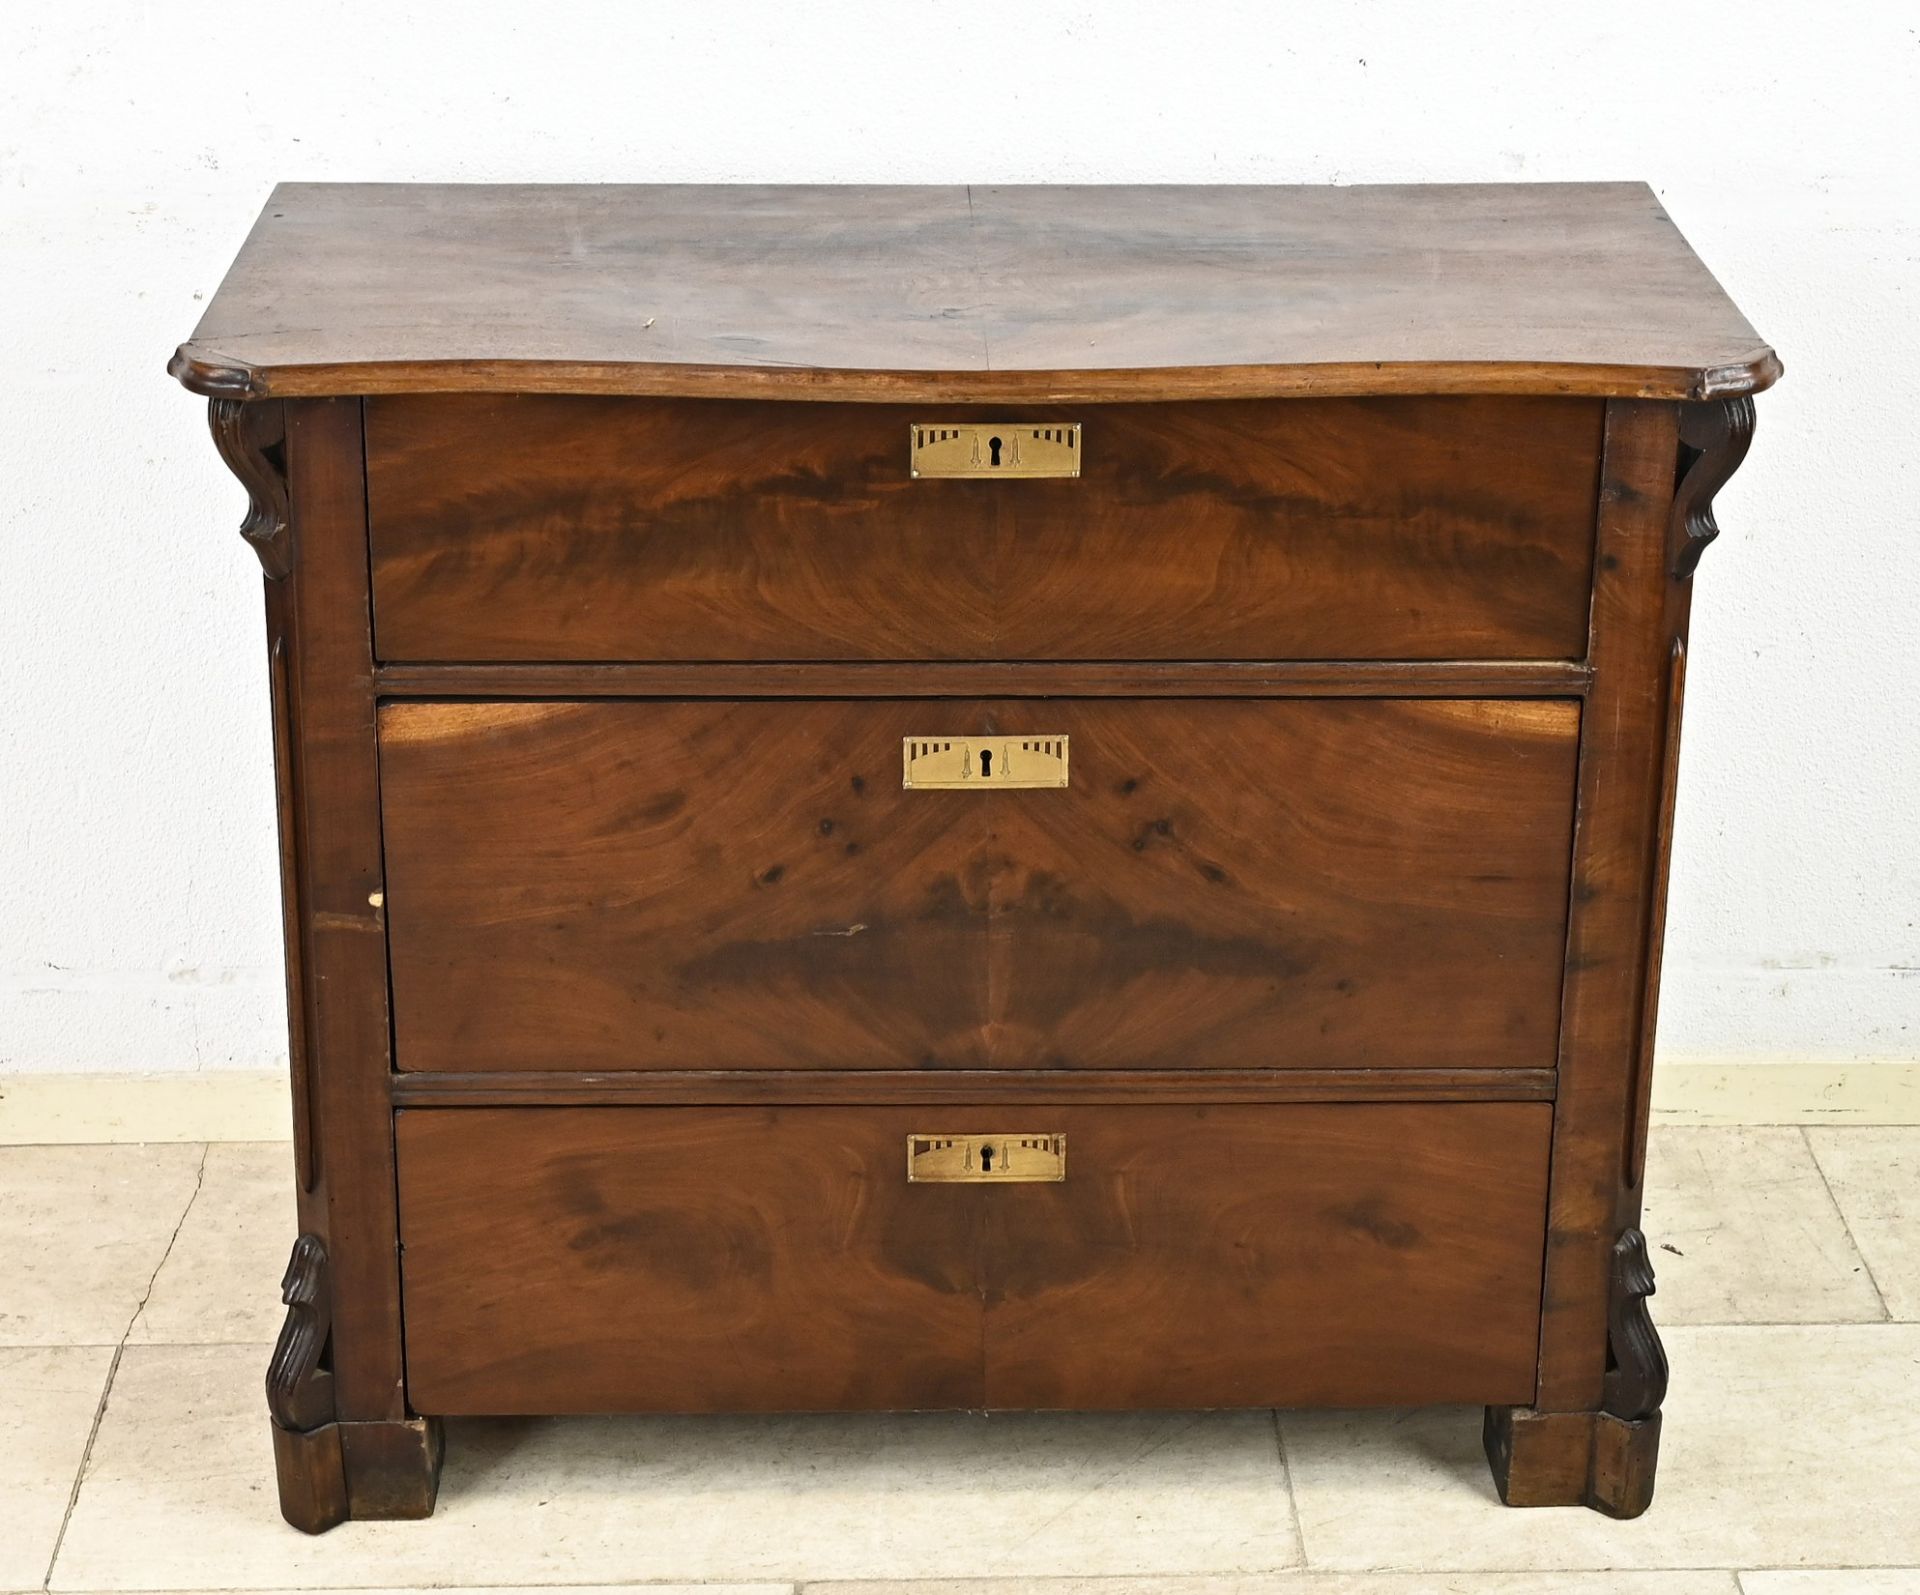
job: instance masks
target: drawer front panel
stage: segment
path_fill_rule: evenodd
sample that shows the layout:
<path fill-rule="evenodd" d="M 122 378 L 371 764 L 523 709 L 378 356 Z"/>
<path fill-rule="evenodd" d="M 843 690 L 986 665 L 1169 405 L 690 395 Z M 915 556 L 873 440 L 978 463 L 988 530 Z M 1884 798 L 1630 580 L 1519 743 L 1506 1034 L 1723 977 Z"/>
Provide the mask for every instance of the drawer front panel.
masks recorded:
<path fill-rule="evenodd" d="M 388 703 L 379 722 L 397 1067 L 407 1070 L 1552 1067 L 1556 1049 L 1578 718 L 1571 701 L 1179 700 Z M 1066 786 L 903 790 L 903 740 L 977 734 L 1066 740 Z"/>
<path fill-rule="evenodd" d="M 974 416 L 895 406 L 546 397 L 392 396 L 367 401 L 367 468 L 378 654 L 391 661 L 1034 659 L 1572 658 L 1584 654 L 1602 411 L 1598 401 L 1548 398 L 1295 400 L 1113 406 L 1026 417 L 1082 424 L 1080 475 L 1071 479 L 914 480 L 908 463 L 911 428 Z"/>
<path fill-rule="evenodd" d="M 1530 1401 L 1534 1387 L 1550 1116 L 1546 1103 L 1227 1108 L 1045 1107 L 956 1109 L 840 1108 L 443 1109 L 401 1113 L 397 1134 L 409 1401 L 426 1414 L 866 1409 L 1179 1407 Z M 1066 1178 L 1042 1183 L 909 1183 L 903 1154 L 909 1135 L 1002 1128 L 1066 1136 Z"/>

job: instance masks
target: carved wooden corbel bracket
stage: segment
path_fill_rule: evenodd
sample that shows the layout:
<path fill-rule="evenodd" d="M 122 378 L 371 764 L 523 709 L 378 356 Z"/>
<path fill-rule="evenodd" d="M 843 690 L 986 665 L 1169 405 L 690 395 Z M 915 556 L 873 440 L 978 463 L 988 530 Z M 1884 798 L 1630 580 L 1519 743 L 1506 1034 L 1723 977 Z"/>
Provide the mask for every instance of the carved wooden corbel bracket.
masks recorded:
<path fill-rule="evenodd" d="M 1488 1407 L 1483 1428 L 1483 1443 L 1501 1499 L 1511 1506 L 1587 1506 L 1617 1518 L 1633 1518 L 1647 1510 L 1653 1495 L 1668 1364 L 1645 1303 L 1654 1292 L 1654 1278 L 1643 1233 L 1632 1227 L 1619 1234 L 1611 1253 L 1606 1367 L 1599 1411 L 1547 1411 L 1510 1407 Z"/>
<path fill-rule="evenodd" d="M 209 400 L 209 426 L 221 457 L 247 490 L 251 504 L 239 530 L 258 555 L 267 576 L 275 581 L 288 576 L 292 566 L 292 539 L 289 510 L 284 409 L 280 401 L 243 401 L 217 397 Z"/>
<path fill-rule="evenodd" d="M 344 1422 L 338 1417 L 332 1372 L 325 1365 L 333 1330 L 328 1253 L 319 1235 L 302 1234 L 296 1242 L 283 1280 L 282 1296 L 288 1311 L 269 1364 L 266 1385 L 282 1514 L 293 1527 L 317 1535 L 349 1519 L 414 1519 L 429 1516 L 435 1502 L 443 1442 L 437 1420 L 416 1417 Z"/>
<path fill-rule="evenodd" d="M 1707 545 L 1720 534 L 1713 513 L 1713 498 L 1739 468 L 1751 445 L 1755 422 L 1755 408 L 1751 396 L 1679 406 L 1679 457 L 1669 539 L 1671 569 L 1675 579 L 1686 580 L 1692 576 Z"/>
<path fill-rule="evenodd" d="M 329 1268 L 326 1247 L 318 1235 L 304 1234 L 296 1240 L 282 1283 L 282 1299 L 288 1310 L 268 1367 L 266 1390 L 269 1409 L 275 1423 L 288 1431 L 314 1430 L 335 1420 L 331 1373 L 321 1365 L 332 1330 Z"/>
<path fill-rule="evenodd" d="M 1640 1422 L 1659 1412 L 1668 1384 L 1668 1362 L 1646 1302 L 1655 1292 L 1655 1280 L 1644 1235 L 1636 1228 L 1626 1228 L 1616 1241 L 1612 1253 L 1608 1321 L 1609 1366 L 1605 1378 L 1603 1410 L 1627 1422 Z"/>

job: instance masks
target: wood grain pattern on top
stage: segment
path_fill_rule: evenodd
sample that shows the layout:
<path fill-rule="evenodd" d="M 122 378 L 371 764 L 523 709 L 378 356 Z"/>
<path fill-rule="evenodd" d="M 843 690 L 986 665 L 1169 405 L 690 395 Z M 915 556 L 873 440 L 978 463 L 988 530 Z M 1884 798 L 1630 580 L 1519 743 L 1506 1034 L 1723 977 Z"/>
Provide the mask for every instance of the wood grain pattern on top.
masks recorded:
<path fill-rule="evenodd" d="M 910 406 L 504 396 L 371 398 L 365 409 L 377 652 L 392 661 L 1578 658 L 1585 650 L 1603 404 L 1567 398 L 1383 398 L 1118 405 L 1082 409 L 1082 475 L 1060 480 L 920 480 L 909 473 Z"/>
<path fill-rule="evenodd" d="M 381 745 L 395 1052 L 401 1070 L 1544 1068 L 1556 1052 L 1579 707 L 1572 702 L 1287 700 L 907 701 L 386 703 Z M 902 737 L 977 734 L 1069 736 L 1070 787 L 993 793 L 901 790 Z"/>
<path fill-rule="evenodd" d="M 195 392 L 239 398 L 462 391 L 978 401 L 1382 393 L 1528 392 L 1699 399 L 1761 390 L 1779 376 L 1780 364 L 1699 261 L 1643 183 L 1328 187 L 999 187 L 279 185 L 172 372 Z"/>

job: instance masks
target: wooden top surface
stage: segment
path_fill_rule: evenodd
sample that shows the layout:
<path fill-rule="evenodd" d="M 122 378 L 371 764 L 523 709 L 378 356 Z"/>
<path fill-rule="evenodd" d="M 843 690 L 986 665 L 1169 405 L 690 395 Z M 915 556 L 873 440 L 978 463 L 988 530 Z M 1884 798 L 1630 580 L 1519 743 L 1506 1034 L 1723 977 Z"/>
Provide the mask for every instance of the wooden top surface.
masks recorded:
<path fill-rule="evenodd" d="M 1779 362 L 1694 255 L 1647 186 L 1629 183 L 1335 187 L 1053 187 L 551 186 L 288 184 L 279 185 L 172 372 L 196 393 L 243 398 L 415 392 L 525 392 L 1018 402 L 1383 393 L 1562 393 L 1696 399 L 1759 391 L 1780 375 Z"/>

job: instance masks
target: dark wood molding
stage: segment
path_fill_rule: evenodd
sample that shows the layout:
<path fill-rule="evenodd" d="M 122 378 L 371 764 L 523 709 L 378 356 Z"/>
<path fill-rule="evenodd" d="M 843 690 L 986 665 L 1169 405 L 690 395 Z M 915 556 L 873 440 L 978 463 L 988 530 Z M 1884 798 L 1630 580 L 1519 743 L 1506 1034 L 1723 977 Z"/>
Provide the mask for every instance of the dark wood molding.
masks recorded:
<path fill-rule="evenodd" d="M 1204 1103 L 1551 1100 L 1555 1090 L 1552 1069 L 1410 1068 L 1367 1070 L 1293 1069 L 1228 1071 L 1108 1070 L 944 1071 L 838 1070 L 636 1071 L 627 1073 L 546 1071 L 412 1072 L 392 1076 L 392 1101 L 399 1108 L 501 1106 L 966 1104 L 980 1101 L 1050 1103 L 1155 1103 L 1172 1099 Z"/>
<path fill-rule="evenodd" d="M 869 663 L 445 664 L 389 664 L 376 668 L 375 685 L 379 695 L 397 697 L 1071 697 L 1266 697 L 1270 696 L 1521 697 L 1585 695 L 1592 674 L 1582 661 L 1463 660 L 1431 662 L 1330 661 Z"/>
<path fill-rule="evenodd" d="M 271 1357 L 265 1383 L 269 1411 L 277 1425 L 291 1431 L 311 1430 L 332 1421 L 335 1415 L 331 1370 L 322 1364 L 329 1347 L 332 1326 L 331 1285 L 326 1247 L 318 1234 L 302 1234 L 295 1243 L 282 1282 L 282 1299 L 288 1310 Z"/>
<path fill-rule="evenodd" d="M 1605 1383 L 1604 1410 L 1625 1421 L 1638 1422 L 1655 1416 L 1663 1401 L 1668 1382 L 1668 1363 L 1646 1301 L 1655 1291 L 1655 1279 L 1643 1232 L 1631 1227 L 1623 1231 L 1613 1246 L 1608 1340 L 1609 1366 Z"/>
<path fill-rule="evenodd" d="M 284 406 L 277 402 L 245 402 L 218 396 L 209 401 L 209 426 L 221 457 L 249 494 L 249 508 L 239 531 L 254 549 L 269 579 L 284 579 L 292 569 L 292 539 L 289 504 Z"/>
<path fill-rule="evenodd" d="M 1672 574 L 1681 581 L 1691 578 L 1706 547 L 1720 534 L 1713 512 L 1713 499 L 1738 469 L 1750 448 L 1755 425 L 1755 405 L 1750 394 L 1710 402 L 1684 404 L 1679 407 L 1679 455 L 1670 536 Z"/>

